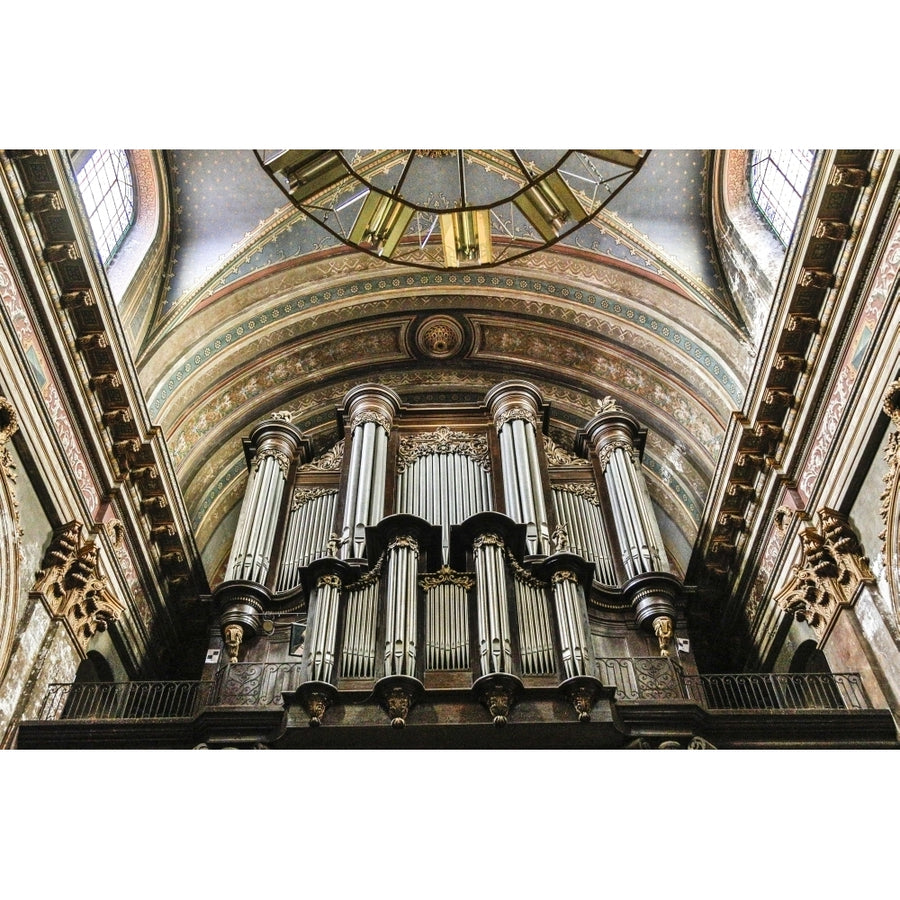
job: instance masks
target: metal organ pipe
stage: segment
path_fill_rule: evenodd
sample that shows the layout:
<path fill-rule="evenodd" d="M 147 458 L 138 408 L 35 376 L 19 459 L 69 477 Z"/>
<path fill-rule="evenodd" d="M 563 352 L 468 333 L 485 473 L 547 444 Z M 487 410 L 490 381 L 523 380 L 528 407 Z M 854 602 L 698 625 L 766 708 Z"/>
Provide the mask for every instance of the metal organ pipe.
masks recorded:
<path fill-rule="evenodd" d="M 549 529 L 536 436 L 539 426 L 542 401 L 537 389 L 529 383 L 509 381 L 496 386 L 487 393 L 485 400 L 499 437 L 503 470 L 502 477 L 507 513 L 512 519 L 526 525 L 526 540 L 530 554 L 546 554 L 549 550 Z"/>
<path fill-rule="evenodd" d="M 350 441 L 347 488 L 344 507 L 344 520 L 342 524 L 342 558 L 360 558 L 365 556 L 365 527 L 376 524 L 381 518 L 384 506 L 388 438 L 394 417 L 400 407 L 399 397 L 389 388 L 373 384 L 363 384 L 345 394 L 343 412 L 349 421 Z"/>

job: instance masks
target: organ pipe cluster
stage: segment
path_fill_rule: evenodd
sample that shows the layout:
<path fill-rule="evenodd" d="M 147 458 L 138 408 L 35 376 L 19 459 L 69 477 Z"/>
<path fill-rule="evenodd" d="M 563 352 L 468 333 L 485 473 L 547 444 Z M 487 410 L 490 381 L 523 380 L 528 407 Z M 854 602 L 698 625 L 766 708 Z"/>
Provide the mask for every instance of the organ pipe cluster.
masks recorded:
<path fill-rule="evenodd" d="M 564 454 L 548 465 L 542 438 L 547 409 L 534 385 L 512 380 L 488 391 L 482 409 L 448 407 L 446 421 L 405 406 L 391 389 L 370 383 L 350 390 L 337 414 L 343 429 L 343 456 L 331 452 L 328 465 L 307 464 L 308 449 L 301 433 L 281 416 L 255 428 L 248 442 L 248 480 L 225 580 L 215 593 L 231 661 L 239 658 L 241 642 L 258 635 L 261 615 L 282 605 L 308 617 L 302 656 L 305 683 L 336 689 L 340 684 L 391 683 L 380 695 L 400 724 L 430 672 L 469 673 L 500 722 L 526 679 L 552 679 L 569 684 L 599 678 L 591 640 L 589 601 L 592 591 L 616 591 L 633 610 L 634 621 L 650 633 L 671 626 L 679 584 L 671 573 L 640 463 L 640 430 L 636 419 L 608 398 L 580 434 L 579 443 L 592 462 L 583 459 L 569 472 Z"/>

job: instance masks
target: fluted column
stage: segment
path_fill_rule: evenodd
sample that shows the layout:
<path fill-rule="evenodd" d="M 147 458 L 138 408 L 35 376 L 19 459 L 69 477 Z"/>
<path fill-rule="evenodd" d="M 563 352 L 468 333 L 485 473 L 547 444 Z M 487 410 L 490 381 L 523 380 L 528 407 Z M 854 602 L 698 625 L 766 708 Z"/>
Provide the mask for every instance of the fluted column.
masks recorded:
<path fill-rule="evenodd" d="M 232 547 L 227 579 L 256 582 L 265 585 L 269 569 L 278 519 L 291 466 L 304 442 L 301 432 L 293 426 L 286 417 L 269 419 L 255 428 L 250 437 L 250 472 Z"/>
<path fill-rule="evenodd" d="M 634 588 L 632 600 L 635 606 L 638 624 L 649 626 L 655 618 L 662 615 L 674 618 L 674 591 L 678 582 L 671 574 L 656 516 L 651 503 L 640 460 L 640 452 L 636 444 L 639 433 L 638 421 L 618 405 L 612 397 L 606 397 L 600 405 L 600 411 L 584 428 L 596 452 L 605 481 L 612 510 L 626 578 Z"/>
<path fill-rule="evenodd" d="M 541 398 L 536 388 L 528 382 L 509 382 L 500 383 L 488 392 L 485 402 L 494 421 L 500 442 L 503 484 L 507 515 L 526 526 L 526 544 L 528 553 L 533 556 L 550 553 L 550 537 L 546 502 L 543 487 L 537 437 L 541 430 Z"/>
<path fill-rule="evenodd" d="M 344 398 L 343 414 L 349 423 L 350 443 L 347 483 L 341 537 L 341 559 L 365 557 L 365 528 L 375 524 L 381 519 L 384 507 L 388 440 L 394 417 L 400 408 L 400 399 L 391 389 L 366 383 L 353 389 Z"/>

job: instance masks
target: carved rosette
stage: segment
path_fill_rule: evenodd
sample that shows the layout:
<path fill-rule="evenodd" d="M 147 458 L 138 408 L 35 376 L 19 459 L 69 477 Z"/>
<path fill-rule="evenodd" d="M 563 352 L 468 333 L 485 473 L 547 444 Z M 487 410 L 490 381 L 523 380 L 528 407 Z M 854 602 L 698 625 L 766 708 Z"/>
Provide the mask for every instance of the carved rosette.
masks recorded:
<path fill-rule="evenodd" d="M 840 608 L 853 605 L 861 585 L 873 582 L 873 577 L 856 535 L 845 517 L 833 509 L 824 508 L 819 511 L 819 529 L 810 526 L 799 532 L 802 554 L 801 564 L 792 566 L 790 578 L 774 599 L 777 605 L 800 620 L 807 622 L 822 644 L 825 640 Z"/>
<path fill-rule="evenodd" d="M 402 437 L 398 451 L 397 473 L 402 472 L 418 458 L 432 454 L 456 454 L 468 456 L 485 471 L 490 471 L 490 458 L 487 439 L 484 435 L 473 435 L 452 430 L 442 425 L 434 432 Z"/>

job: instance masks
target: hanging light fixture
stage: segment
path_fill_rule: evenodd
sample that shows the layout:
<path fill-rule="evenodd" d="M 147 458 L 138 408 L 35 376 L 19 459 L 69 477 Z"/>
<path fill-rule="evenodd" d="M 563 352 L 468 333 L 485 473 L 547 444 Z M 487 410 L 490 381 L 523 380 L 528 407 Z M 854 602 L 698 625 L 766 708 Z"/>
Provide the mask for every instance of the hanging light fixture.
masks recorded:
<path fill-rule="evenodd" d="M 493 267 L 553 245 L 593 219 L 639 171 L 650 151 L 639 150 L 257 150 L 259 163 L 295 206 L 345 244 L 387 261 L 428 269 Z"/>

